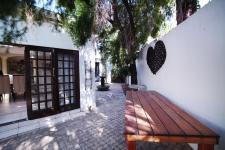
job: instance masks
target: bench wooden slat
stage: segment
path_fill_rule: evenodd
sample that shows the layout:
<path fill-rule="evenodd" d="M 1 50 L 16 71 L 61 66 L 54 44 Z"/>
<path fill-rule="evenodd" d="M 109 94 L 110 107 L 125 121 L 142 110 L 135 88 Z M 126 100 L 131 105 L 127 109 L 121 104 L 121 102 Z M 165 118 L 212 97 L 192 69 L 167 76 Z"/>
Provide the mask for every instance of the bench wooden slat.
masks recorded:
<path fill-rule="evenodd" d="M 151 106 L 156 113 L 158 117 L 161 121 L 167 130 L 170 135 L 184 135 L 184 133 L 177 125 L 168 115 L 153 99 L 151 96 L 150 98 L 147 92 L 143 92 L 144 97 L 148 98 L 149 100 L 147 101 Z"/>
<path fill-rule="evenodd" d="M 135 111 L 137 119 L 138 130 L 140 135 L 144 135 L 153 134 L 153 132 L 150 125 L 148 120 L 143 109 L 138 97 L 136 92 L 132 92 L 132 95 L 134 102 Z"/>
<path fill-rule="evenodd" d="M 170 117 L 180 128 L 186 135 L 194 135 L 199 136 L 202 134 L 190 125 L 192 124 L 190 124 L 180 116 L 176 112 L 163 102 L 156 96 L 154 95 L 150 92 L 147 93 L 152 97 L 153 97 L 153 99 Z"/>
<path fill-rule="evenodd" d="M 148 135 L 150 136 L 142 135 L 126 135 L 126 139 L 129 141 L 141 141 L 158 142 L 168 142 L 185 143 L 193 143 L 210 144 L 216 144 L 218 142 L 215 138 L 211 137 L 203 137 L 193 136 L 195 137 L 191 136 L 158 136 Z"/>
<path fill-rule="evenodd" d="M 191 116 L 187 113 L 175 105 L 166 98 L 157 92 L 156 91 L 152 91 L 152 93 L 158 97 L 166 104 L 175 111 L 184 119 L 191 124 L 194 128 L 200 132 L 202 136 L 218 136 L 217 134 L 210 129 L 205 126 L 196 119 Z"/>
<path fill-rule="evenodd" d="M 152 108 L 147 102 L 148 98 L 147 100 L 142 94 L 138 93 L 138 96 L 141 103 L 145 111 L 145 113 L 147 117 L 153 131 L 153 134 L 156 135 L 167 135 L 168 133 L 166 129 L 163 125 L 162 123 L 156 114 L 153 110 Z"/>
<path fill-rule="evenodd" d="M 125 134 L 138 134 L 137 125 L 136 115 L 135 113 L 134 106 L 133 102 L 132 95 L 131 91 L 127 91 L 126 99 L 125 104 Z"/>

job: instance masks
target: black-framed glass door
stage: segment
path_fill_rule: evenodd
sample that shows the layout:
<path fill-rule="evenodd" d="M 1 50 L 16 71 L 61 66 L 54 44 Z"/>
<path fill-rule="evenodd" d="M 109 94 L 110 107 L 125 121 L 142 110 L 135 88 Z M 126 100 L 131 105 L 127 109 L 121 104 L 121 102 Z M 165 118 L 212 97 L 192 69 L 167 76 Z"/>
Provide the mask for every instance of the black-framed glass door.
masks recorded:
<path fill-rule="evenodd" d="M 34 46 L 26 46 L 25 51 L 26 73 L 26 93 L 27 105 L 28 119 L 33 119 L 42 117 L 58 113 L 64 111 L 79 108 L 79 90 L 79 55 L 78 51 L 64 50 Z"/>
<path fill-rule="evenodd" d="M 57 77 L 57 81 L 56 81 L 58 92 L 56 96 L 59 101 L 59 105 L 60 111 L 64 111 L 73 109 L 78 108 L 79 108 L 80 105 L 79 100 L 80 99 L 79 94 L 80 89 L 79 88 L 79 54 L 74 51 L 69 50 L 65 51 L 60 50 L 56 50 L 55 53 L 57 57 L 56 58 L 56 68 L 55 73 Z"/>

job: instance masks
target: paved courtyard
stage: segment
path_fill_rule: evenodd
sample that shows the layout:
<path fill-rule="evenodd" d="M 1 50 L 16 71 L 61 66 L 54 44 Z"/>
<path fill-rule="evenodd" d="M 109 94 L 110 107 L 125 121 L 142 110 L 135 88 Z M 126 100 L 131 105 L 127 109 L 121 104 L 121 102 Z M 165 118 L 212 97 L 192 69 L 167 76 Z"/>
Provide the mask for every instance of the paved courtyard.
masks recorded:
<path fill-rule="evenodd" d="M 97 111 L 88 113 L 84 116 L 79 117 L 61 124 L 56 125 L 55 127 L 42 129 L 22 134 L 16 137 L 12 137 L 8 139 L 2 140 L 0 142 L 0 150 L 31 150 L 41 149 L 58 150 L 71 150 L 75 149 L 88 150 L 125 150 L 127 149 L 123 134 L 124 128 L 123 129 L 124 121 L 124 96 L 120 84 L 111 84 L 110 91 L 104 92 L 96 92 L 96 99 Z M 142 142 L 137 142 L 137 149 L 160 150 L 189 150 L 191 149 L 187 144 L 165 143 L 160 144 L 156 143 Z"/>

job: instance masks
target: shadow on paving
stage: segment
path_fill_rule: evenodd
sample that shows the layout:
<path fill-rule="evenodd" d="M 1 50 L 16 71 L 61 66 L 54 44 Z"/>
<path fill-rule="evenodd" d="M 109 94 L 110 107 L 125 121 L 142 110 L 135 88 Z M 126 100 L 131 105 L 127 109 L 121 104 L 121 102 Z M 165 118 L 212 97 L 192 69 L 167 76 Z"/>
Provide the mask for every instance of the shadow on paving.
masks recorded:
<path fill-rule="evenodd" d="M 71 120 L 64 123 L 58 124 L 51 128 L 40 129 L 25 133 L 18 136 L 3 140 L 0 141 L 0 149 L 12 150 L 16 149 L 21 150 L 32 149 L 65 150 L 71 150 L 76 149 L 91 150 L 89 149 L 98 150 L 126 150 L 127 146 L 123 135 L 124 127 L 124 96 L 120 84 L 111 84 L 110 87 L 110 91 L 104 92 L 96 92 L 96 97 L 97 111 L 88 113 L 84 116 L 75 118 L 74 120 Z M 164 143 L 137 142 L 137 149 L 166 150 L 190 150 L 191 148 L 186 144 Z"/>

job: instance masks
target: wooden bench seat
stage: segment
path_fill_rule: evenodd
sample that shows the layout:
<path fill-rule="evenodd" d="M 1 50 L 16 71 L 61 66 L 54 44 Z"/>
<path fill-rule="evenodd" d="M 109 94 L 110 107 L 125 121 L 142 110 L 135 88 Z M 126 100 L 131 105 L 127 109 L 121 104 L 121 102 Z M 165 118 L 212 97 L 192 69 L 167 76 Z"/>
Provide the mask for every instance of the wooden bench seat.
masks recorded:
<path fill-rule="evenodd" d="M 124 133 L 126 140 L 128 143 L 128 149 L 135 149 L 135 141 L 140 141 L 163 142 L 173 142 L 180 143 L 178 142 L 187 143 L 197 143 L 199 150 L 214 150 L 214 144 L 219 144 L 219 136 L 214 132 L 195 119 L 187 113 L 179 108 L 157 92 L 153 91 L 127 91 L 126 95 L 125 108 L 125 133 Z"/>

